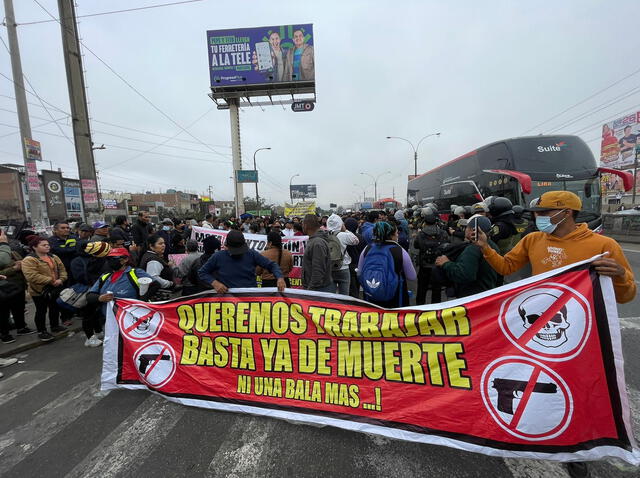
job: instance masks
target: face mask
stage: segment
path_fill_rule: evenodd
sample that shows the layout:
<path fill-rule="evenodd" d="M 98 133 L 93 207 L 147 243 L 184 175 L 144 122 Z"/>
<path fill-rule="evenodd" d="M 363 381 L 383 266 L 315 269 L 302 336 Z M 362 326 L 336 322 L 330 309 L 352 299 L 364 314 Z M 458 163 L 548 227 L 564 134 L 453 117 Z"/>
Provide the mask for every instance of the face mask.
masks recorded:
<path fill-rule="evenodd" d="M 168 231 L 172 228 L 169 226 L 163 226 L 162 230 L 163 229 L 164 231 Z"/>
<path fill-rule="evenodd" d="M 118 270 L 122 267 L 121 260 L 120 258 L 115 257 L 111 257 L 107 259 L 107 263 L 110 269 L 114 270 L 114 271 Z"/>
<path fill-rule="evenodd" d="M 564 211 L 560 211 L 552 216 L 541 216 L 537 215 L 535 220 L 538 230 L 545 233 L 550 234 L 554 232 L 559 224 L 561 224 L 566 218 L 566 217 L 556 224 L 551 224 L 551 219 Z"/>

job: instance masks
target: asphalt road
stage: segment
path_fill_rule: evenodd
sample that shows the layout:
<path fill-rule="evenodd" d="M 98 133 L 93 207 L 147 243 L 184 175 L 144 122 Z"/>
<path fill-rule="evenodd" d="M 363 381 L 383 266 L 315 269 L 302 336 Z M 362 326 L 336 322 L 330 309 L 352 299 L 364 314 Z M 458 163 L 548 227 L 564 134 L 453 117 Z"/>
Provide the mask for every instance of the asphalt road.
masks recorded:
<path fill-rule="evenodd" d="M 494 458 L 447 448 L 399 441 L 327 427 L 314 427 L 273 419 L 183 407 L 142 391 L 99 392 L 101 349 L 83 348 L 84 337 L 80 334 L 32 350 L 20 356 L 21 363 L 2 369 L 5 375 L 0 384 L 0 477 L 164 476 L 287 477 L 347 476 L 380 477 L 446 476 L 455 477 L 568 477 L 563 465 L 543 461 Z M 620 307 L 625 370 L 632 408 L 634 428 L 637 437 L 640 422 L 640 297 L 633 302 Z M 615 466 L 607 461 L 590 464 L 593 477 L 621 477 L 640 476 L 640 468 Z M 640 278 L 640 246 L 624 246 L 636 276 Z"/>

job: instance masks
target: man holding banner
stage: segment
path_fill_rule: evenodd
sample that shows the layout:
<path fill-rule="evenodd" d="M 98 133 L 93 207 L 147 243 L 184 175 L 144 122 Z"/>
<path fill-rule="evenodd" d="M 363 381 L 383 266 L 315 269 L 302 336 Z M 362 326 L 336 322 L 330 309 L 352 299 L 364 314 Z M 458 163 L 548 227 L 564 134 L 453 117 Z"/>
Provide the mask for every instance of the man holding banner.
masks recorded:
<path fill-rule="evenodd" d="M 617 303 L 627 303 L 635 297 L 637 289 L 632 270 L 619 244 L 614 240 L 591 231 L 585 223 L 578 224 L 574 221 L 582 207 L 581 199 L 574 193 L 567 191 L 548 191 L 541 196 L 536 206 L 529 209 L 536 214 L 536 224 L 539 232 L 528 234 L 508 253 L 503 257 L 489 247 L 486 236 L 482 231 L 478 231 L 477 245 L 481 247 L 485 259 L 499 274 L 506 276 L 519 270 L 529 262 L 534 276 L 569 264 L 587 259 L 596 255 L 606 253 L 609 257 L 596 260 L 593 265 L 599 274 L 612 277 Z"/>
<path fill-rule="evenodd" d="M 211 285 L 218 294 L 226 294 L 229 288 L 257 288 L 256 275 L 256 267 L 260 267 L 269 271 L 276 277 L 278 291 L 284 291 L 286 284 L 279 266 L 248 246 L 241 231 L 231 230 L 226 237 L 225 250 L 217 252 L 202 266 L 198 273 L 201 280 Z"/>

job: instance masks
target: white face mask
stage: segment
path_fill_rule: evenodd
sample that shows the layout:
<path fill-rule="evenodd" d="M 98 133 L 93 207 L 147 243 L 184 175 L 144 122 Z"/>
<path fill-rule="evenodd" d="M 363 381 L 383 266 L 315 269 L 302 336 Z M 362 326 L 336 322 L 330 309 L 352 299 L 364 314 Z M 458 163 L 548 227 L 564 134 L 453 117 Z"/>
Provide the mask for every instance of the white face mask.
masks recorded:
<path fill-rule="evenodd" d="M 565 211 L 563 209 L 557 213 L 551 216 L 542 216 L 536 215 L 536 225 L 539 231 L 549 234 L 551 234 L 556 230 L 557 226 L 563 222 L 566 218 L 566 217 L 560 221 L 556 224 L 552 224 L 551 219 L 556 216 Z"/>

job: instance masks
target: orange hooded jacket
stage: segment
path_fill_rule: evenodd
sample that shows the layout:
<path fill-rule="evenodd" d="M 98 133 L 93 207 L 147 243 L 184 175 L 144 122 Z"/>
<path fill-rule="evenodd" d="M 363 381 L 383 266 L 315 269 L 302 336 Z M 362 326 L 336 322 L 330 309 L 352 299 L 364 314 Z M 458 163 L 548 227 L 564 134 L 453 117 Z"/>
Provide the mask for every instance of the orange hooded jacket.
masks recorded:
<path fill-rule="evenodd" d="M 505 276 L 517 271 L 530 262 L 533 275 L 542 273 L 593 257 L 598 254 L 609 252 L 607 257 L 613 259 L 626 270 L 624 276 L 612 277 L 617 303 L 625 303 L 631 301 L 635 297 L 637 288 L 631 268 L 620 246 L 615 240 L 595 233 L 588 229 L 587 225 L 583 223 L 578 225 L 574 231 L 563 237 L 559 237 L 541 232 L 535 232 L 527 235 L 509 252 L 505 256 L 501 256 L 490 247 L 482 248 L 483 256 L 492 267 L 500 274 Z"/>

